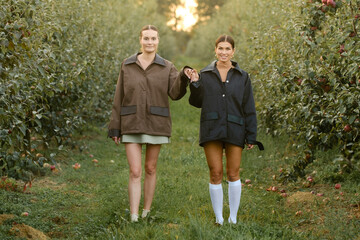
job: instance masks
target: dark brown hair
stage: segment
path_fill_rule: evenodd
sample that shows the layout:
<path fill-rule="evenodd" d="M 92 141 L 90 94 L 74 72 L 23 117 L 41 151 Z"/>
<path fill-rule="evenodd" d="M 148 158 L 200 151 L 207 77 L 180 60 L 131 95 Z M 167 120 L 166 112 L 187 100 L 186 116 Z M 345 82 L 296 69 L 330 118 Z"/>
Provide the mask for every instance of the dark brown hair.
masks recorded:
<path fill-rule="evenodd" d="M 226 42 L 230 43 L 233 49 L 235 48 L 235 44 L 234 40 L 231 36 L 227 35 L 222 35 L 218 37 L 215 43 L 215 47 L 217 47 L 220 42 Z"/>
<path fill-rule="evenodd" d="M 153 25 L 146 25 L 141 29 L 140 34 L 140 38 L 142 36 L 142 32 L 146 30 L 153 30 L 157 32 L 158 34 L 158 29 Z"/>

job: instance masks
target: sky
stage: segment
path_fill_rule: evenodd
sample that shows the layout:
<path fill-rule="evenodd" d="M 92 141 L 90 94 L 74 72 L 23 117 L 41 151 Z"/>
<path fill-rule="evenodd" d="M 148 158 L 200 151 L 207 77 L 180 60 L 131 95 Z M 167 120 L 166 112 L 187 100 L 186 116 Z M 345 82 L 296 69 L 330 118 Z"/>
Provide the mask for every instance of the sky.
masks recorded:
<path fill-rule="evenodd" d="M 190 31 L 191 27 L 197 22 L 198 18 L 196 11 L 197 3 L 193 0 L 183 0 L 184 6 L 178 6 L 176 10 L 176 15 L 182 17 L 183 21 L 179 22 L 178 29 L 176 30 L 179 30 Z M 169 25 L 174 24 L 175 20 L 170 20 L 168 23 Z"/>

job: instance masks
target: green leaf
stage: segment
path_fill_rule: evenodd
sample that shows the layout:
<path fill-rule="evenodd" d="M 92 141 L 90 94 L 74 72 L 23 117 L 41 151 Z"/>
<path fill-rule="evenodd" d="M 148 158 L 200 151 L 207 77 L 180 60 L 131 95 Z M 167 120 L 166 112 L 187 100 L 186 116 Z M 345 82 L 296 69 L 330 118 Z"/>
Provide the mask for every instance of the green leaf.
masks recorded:
<path fill-rule="evenodd" d="M 349 119 L 349 124 L 352 124 L 355 120 L 357 117 L 356 115 L 352 115 Z"/>

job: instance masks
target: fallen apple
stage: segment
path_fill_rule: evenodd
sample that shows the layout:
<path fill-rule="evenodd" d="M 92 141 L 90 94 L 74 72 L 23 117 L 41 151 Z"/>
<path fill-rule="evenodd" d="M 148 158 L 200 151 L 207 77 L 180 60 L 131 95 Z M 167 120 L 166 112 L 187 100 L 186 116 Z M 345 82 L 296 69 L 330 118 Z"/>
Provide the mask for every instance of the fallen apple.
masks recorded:
<path fill-rule="evenodd" d="M 92 162 L 97 163 L 98 163 L 98 160 L 97 159 L 93 159 Z"/>
<path fill-rule="evenodd" d="M 340 189 L 341 188 L 341 184 L 337 183 L 337 185 L 336 183 L 334 187 L 336 188 L 334 189 Z"/>
<path fill-rule="evenodd" d="M 341 54 L 341 53 L 345 52 L 345 45 L 343 44 L 339 46 L 341 47 L 340 48 L 338 52 Z"/>
<path fill-rule="evenodd" d="M 78 163 L 76 163 L 73 165 L 71 166 L 76 170 L 77 170 L 82 166 Z"/>
<path fill-rule="evenodd" d="M 20 215 L 23 216 L 28 216 L 30 214 L 28 212 L 24 212 Z"/>
<path fill-rule="evenodd" d="M 246 184 L 250 184 L 251 182 L 251 180 L 250 179 L 246 179 L 245 182 Z"/>

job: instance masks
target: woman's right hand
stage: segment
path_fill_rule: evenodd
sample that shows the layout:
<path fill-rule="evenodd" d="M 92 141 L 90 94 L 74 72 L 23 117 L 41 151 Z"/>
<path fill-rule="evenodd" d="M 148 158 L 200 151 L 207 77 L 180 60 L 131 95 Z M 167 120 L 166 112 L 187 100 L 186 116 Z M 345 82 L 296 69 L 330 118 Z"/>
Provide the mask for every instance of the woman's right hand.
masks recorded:
<path fill-rule="evenodd" d="M 121 137 L 112 137 L 113 140 L 116 144 L 117 146 L 121 141 Z"/>

